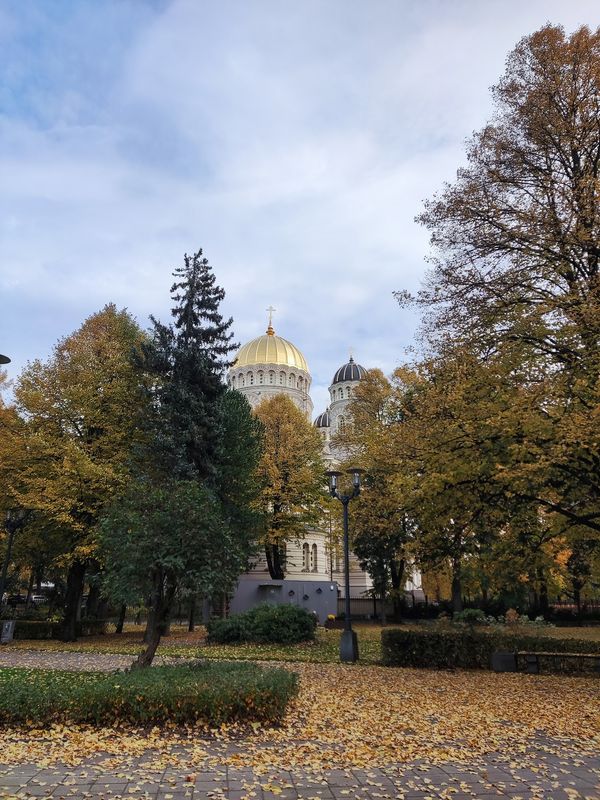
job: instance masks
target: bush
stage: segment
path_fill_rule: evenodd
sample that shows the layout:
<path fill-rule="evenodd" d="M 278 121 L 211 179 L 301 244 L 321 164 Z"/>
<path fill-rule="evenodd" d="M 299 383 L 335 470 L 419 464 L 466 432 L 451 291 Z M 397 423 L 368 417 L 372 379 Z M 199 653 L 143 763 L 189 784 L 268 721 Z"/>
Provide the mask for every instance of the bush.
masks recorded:
<path fill-rule="evenodd" d="M 388 666 L 451 668 L 473 668 L 490 669 L 491 654 L 496 651 L 508 651 L 600 653 L 600 642 L 595 642 L 568 638 L 564 639 L 526 633 L 496 631 L 479 631 L 467 629 L 423 630 L 412 630 L 390 629 L 382 631 L 382 651 L 383 663 Z"/>
<path fill-rule="evenodd" d="M 108 620 L 94 619 L 85 619 L 78 622 L 76 626 L 76 636 L 90 636 L 105 635 L 107 632 Z"/>
<path fill-rule="evenodd" d="M 38 727 L 53 722 L 86 723 L 109 725 L 122 721 L 145 725 L 169 722 L 184 723 L 202 721 L 214 726 L 234 720 L 248 720 L 274 723 L 281 720 L 289 701 L 297 693 L 297 675 L 282 669 L 266 669 L 253 664 L 222 663 L 157 667 L 124 673 L 82 673 L 47 670 L 0 669 L 0 723 L 12 724 L 33 720 Z"/>
<path fill-rule="evenodd" d="M 317 622 L 314 616 L 306 610 L 290 604 L 280 605 L 262 604 L 241 614 L 233 615 L 227 619 L 211 621 L 208 626 L 208 641 L 216 643 L 229 643 L 244 642 L 289 644 L 315 639 Z"/>
<path fill-rule="evenodd" d="M 27 620 L 17 618 L 15 626 L 14 635 L 15 639 L 24 640 L 31 639 L 29 640 L 51 639 L 55 633 L 56 624 L 47 620 Z"/>
<path fill-rule="evenodd" d="M 486 624 L 487 620 L 486 614 L 481 609 L 471 608 L 467 608 L 462 611 L 454 613 L 453 620 L 455 622 L 471 624 Z"/>

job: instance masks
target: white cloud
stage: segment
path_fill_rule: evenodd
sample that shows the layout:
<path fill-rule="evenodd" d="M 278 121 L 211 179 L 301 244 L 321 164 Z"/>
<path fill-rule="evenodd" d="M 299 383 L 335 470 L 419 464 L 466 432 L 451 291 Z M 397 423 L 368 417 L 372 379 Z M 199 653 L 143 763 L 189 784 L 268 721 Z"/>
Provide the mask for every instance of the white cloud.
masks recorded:
<path fill-rule="evenodd" d="M 464 139 L 491 114 L 489 87 L 500 76 L 506 55 L 518 39 L 550 19 L 572 29 L 583 22 L 598 24 L 596 2 L 479 2 L 331 0 L 281 4 L 278 0 L 208 4 L 188 0 L 151 4 L 120 3 L 84 4 L 53 18 L 43 0 L 0 15 L 4 74 L 8 76 L 0 122 L 2 192 L 0 196 L 0 282 L 5 302 L 0 350 L 12 353 L 16 369 L 27 359 L 47 354 L 53 342 L 79 325 L 83 318 L 110 300 L 129 307 L 144 325 L 149 313 L 168 316 L 170 271 L 181 262 L 183 252 L 203 246 L 227 292 L 226 310 L 234 315 L 237 338 L 243 341 L 264 331 L 267 305 L 277 306 L 276 329 L 303 349 L 313 370 L 316 408 L 326 405 L 328 380 L 353 346 L 358 361 L 390 370 L 401 360 L 414 332 L 416 316 L 399 311 L 391 295 L 394 288 L 416 288 L 423 274 L 428 235 L 413 222 L 423 200 L 451 178 L 463 159 Z"/>

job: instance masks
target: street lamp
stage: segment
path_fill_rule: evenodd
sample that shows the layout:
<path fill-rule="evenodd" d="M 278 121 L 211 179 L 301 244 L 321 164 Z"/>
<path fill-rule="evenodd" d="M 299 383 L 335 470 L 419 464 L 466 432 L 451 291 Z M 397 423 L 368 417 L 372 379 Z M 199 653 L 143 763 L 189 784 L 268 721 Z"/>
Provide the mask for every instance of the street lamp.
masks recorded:
<path fill-rule="evenodd" d="M 331 496 L 337 498 L 343 504 L 343 525 L 344 537 L 343 541 L 344 551 L 345 591 L 345 623 L 340 644 L 340 660 L 344 662 L 354 662 L 358 660 L 358 646 L 356 634 L 352 629 L 350 615 L 350 590 L 349 557 L 348 508 L 350 500 L 358 496 L 360 492 L 360 475 L 364 470 L 357 468 L 347 469 L 347 473 L 352 475 L 352 494 L 341 494 L 338 490 L 338 479 L 343 473 L 332 470 L 326 473 L 329 479 L 329 489 Z"/>

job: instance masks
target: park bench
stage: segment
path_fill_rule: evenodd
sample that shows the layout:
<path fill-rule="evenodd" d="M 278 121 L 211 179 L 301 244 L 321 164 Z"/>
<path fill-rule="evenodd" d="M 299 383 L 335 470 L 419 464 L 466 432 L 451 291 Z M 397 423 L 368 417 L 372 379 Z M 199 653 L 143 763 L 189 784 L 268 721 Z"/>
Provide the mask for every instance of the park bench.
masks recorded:
<path fill-rule="evenodd" d="M 498 651 L 492 654 L 491 666 L 495 672 L 518 672 L 518 659 L 525 659 L 525 672 L 531 674 L 538 674 L 540 670 L 540 659 L 551 659 L 556 665 L 558 661 L 571 660 L 579 660 L 582 664 L 587 661 L 591 663 L 594 672 L 600 677 L 600 653 L 547 652 L 543 651 L 520 651 L 514 652 Z"/>

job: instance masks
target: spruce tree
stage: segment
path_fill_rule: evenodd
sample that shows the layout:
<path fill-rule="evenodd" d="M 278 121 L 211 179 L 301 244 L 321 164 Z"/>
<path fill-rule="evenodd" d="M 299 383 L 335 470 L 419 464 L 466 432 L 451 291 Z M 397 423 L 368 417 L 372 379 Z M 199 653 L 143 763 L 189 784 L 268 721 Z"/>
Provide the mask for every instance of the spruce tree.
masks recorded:
<path fill-rule="evenodd" d="M 171 288 L 173 325 L 167 326 L 151 317 L 153 325 L 152 340 L 145 353 L 145 368 L 155 379 L 151 384 L 156 414 L 154 418 L 154 453 L 159 469 L 170 475 L 207 480 L 214 484 L 218 470 L 220 424 L 220 401 L 226 387 L 223 381 L 224 372 L 229 365 L 228 355 L 237 348 L 231 331 L 232 319 L 224 319 L 219 310 L 226 292 L 218 285 L 208 261 L 200 250 L 192 256 L 184 255 L 184 266 L 174 270 L 175 281 Z"/>

